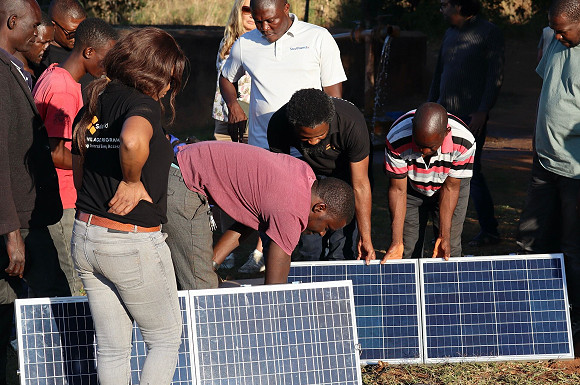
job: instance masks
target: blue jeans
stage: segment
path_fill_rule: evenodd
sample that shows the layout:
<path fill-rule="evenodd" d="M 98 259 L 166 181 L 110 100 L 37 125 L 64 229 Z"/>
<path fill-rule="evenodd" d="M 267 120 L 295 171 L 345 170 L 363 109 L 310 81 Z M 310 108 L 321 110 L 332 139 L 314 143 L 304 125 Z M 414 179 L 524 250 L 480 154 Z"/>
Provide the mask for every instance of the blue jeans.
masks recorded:
<path fill-rule="evenodd" d="M 87 294 L 95 328 L 97 343 L 97 368 L 100 385 L 124 385 L 130 382 L 130 360 L 133 319 L 138 324 L 148 348 L 147 356 L 141 375 L 141 384 L 159 385 L 170 384 L 176 367 L 181 334 L 181 321 L 175 277 L 169 249 L 165 241 L 165 234 L 160 232 L 144 233 L 131 233 L 113 230 L 75 220 L 71 249 L 76 268 L 79 273 Z"/>

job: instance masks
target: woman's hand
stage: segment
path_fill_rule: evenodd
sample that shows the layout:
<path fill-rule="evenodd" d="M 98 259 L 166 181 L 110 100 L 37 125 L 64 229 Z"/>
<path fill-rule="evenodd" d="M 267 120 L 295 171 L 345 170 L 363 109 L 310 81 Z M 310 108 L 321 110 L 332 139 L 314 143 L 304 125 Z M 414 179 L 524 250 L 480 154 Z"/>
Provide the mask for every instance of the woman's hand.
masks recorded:
<path fill-rule="evenodd" d="M 123 181 L 121 181 L 114 196 L 109 203 L 109 208 L 108 212 L 119 215 L 125 215 L 132 211 L 141 199 L 152 203 L 152 200 L 141 182 L 130 183 Z"/>

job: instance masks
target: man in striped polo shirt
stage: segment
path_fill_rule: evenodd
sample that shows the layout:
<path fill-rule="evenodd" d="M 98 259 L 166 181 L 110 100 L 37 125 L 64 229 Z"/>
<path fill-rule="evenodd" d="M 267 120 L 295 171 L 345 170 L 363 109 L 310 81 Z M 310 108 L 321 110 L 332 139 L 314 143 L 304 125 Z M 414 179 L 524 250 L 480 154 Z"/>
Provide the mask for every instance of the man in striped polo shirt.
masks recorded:
<path fill-rule="evenodd" d="M 392 222 L 392 243 L 383 259 L 418 258 L 422 257 L 425 230 L 429 214 L 433 214 L 433 220 L 439 224 L 439 232 L 432 257 L 443 257 L 447 260 L 450 256 L 457 257 L 461 256 L 461 236 L 469 198 L 469 183 L 473 173 L 473 163 L 476 146 L 474 137 L 464 123 L 453 115 L 448 114 L 441 105 L 434 103 L 425 103 L 418 108 L 405 114 L 394 123 L 387 136 L 385 154 L 385 171 L 390 180 L 388 196 Z"/>

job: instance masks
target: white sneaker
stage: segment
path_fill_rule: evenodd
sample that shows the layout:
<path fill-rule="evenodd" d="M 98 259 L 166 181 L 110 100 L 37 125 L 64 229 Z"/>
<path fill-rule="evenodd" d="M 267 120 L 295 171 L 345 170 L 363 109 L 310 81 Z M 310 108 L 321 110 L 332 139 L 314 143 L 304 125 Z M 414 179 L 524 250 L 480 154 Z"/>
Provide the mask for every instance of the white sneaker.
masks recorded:
<path fill-rule="evenodd" d="M 263 253 L 255 249 L 249 256 L 247 261 L 238 270 L 239 273 L 256 273 L 260 272 L 260 273 L 265 271 L 265 266 Z"/>
<path fill-rule="evenodd" d="M 219 269 L 231 269 L 234 267 L 235 263 L 235 257 L 234 253 L 230 253 L 225 259 L 219 267 Z"/>

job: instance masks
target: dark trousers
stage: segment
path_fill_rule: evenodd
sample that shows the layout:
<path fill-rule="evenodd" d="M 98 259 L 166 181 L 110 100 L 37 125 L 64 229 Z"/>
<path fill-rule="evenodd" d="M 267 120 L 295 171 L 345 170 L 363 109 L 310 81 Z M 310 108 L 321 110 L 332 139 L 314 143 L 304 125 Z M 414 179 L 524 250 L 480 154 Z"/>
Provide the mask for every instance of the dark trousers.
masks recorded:
<path fill-rule="evenodd" d="M 329 231 L 322 237 L 318 234 L 302 234 L 296 250 L 293 254 L 293 261 L 307 261 L 330 260 L 351 260 L 357 257 L 358 228 L 356 223 L 356 219 L 354 219 L 343 228 L 335 231 Z"/>
<path fill-rule="evenodd" d="M 24 274 L 24 278 L 35 297 L 70 296 L 70 291 L 67 279 L 60 267 L 58 259 L 58 254 L 50 234 L 48 228 L 20 229 L 25 245 L 25 252 L 26 256 Z M 0 286 L 3 290 L 0 291 L 5 298 L 0 298 L 0 303 L 9 303 L 13 301 L 9 292 L 6 288 L 11 285 L 12 281 L 3 270 L 9 265 L 9 258 L 6 249 L 4 238 L 0 238 Z"/>
<path fill-rule="evenodd" d="M 14 311 L 14 304 L 2 304 L 0 307 L 0 385 L 6 385 L 7 383 L 6 375 L 7 375 L 6 369 L 7 359 L 7 349 L 10 341 L 11 329 Z"/>
<path fill-rule="evenodd" d="M 44 228 L 20 229 L 25 245 L 25 263 L 24 278 L 35 296 L 40 297 L 70 296 L 70 289 L 65 275 L 59 266 L 58 254 L 48 230 L 45 226 Z M 21 289 L 21 283 L 19 279 L 7 275 L 4 270 L 9 265 L 9 257 L 7 253 L 4 237 L 0 237 L 0 305 L 0 361 L 0 384 L 4 384 L 1 377 L 6 375 L 6 350 L 12 328 L 13 302 Z"/>
<path fill-rule="evenodd" d="M 404 247 L 403 258 L 419 258 L 423 257 L 425 234 L 428 219 L 431 215 L 435 224 L 439 227 L 439 206 L 440 192 L 435 193 L 432 197 L 428 197 L 417 192 L 408 184 L 406 212 L 403 233 L 403 239 Z M 461 236 L 469 199 L 469 192 L 470 178 L 461 179 L 460 190 L 457 204 L 452 217 L 450 242 L 451 244 L 451 257 L 458 257 L 462 256 Z"/>
<path fill-rule="evenodd" d="M 517 242 L 524 253 L 547 253 L 562 252 L 565 257 L 568 292 L 571 305 L 575 306 L 575 310 L 580 316 L 580 219 L 576 210 L 577 201 L 580 190 L 580 179 L 574 179 L 561 176 L 546 170 L 540 163 L 538 157 L 534 154 L 531 179 L 528 188 L 528 193 L 523 211 L 521 215 L 517 233 Z"/>
<path fill-rule="evenodd" d="M 482 166 L 481 159 L 483 150 L 485 143 L 487 131 L 487 121 L 476 138 L 476 151 L 474 156 L 473 173 L 470 186 L 470 195 L 476 211 L 481 230 L 492 235 L 499 235 L 498 230 L 498 223 L 494 214 L 494 206 L 492 198 L 484 176 L 482 172 Z M 467 116 L 464 122 L 469 125 L 471 118 Z"/>

